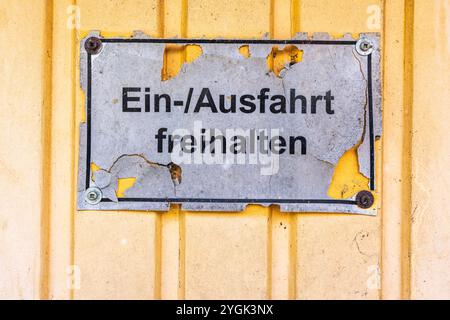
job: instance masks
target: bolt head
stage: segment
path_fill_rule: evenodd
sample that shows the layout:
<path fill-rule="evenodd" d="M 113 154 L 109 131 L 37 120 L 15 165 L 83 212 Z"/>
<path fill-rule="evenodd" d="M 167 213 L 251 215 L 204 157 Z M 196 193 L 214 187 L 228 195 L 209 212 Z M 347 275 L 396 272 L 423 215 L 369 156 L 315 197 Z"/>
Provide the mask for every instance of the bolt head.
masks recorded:
<path fill-rule="evenodd" d="M 87 53 L 92 54 L 98 54 L 102 48 L 102 40 L 96 37 L 91 37 L 85 40 L 84 46 Z"/>
<path fill-rule="evenodd" d="M 374 202 L 374 198 L 373 194 L 370 191 L 364 190 L 359 192 L 358 193 L 356 196 L 356 203 L 358 206 L 359 207 L 363 209 L 367 209 L 373 206 Z"/>
<path fill-rule="evenodd" d="M 359 54 L 365 56 L 369 55 L 373 52 L 374 46 L 372 42 L 369 39 L 365 38 L 360 38 L 357 42 L 355 48 L 358 53 Z"/>
<path fill-rule="evenodd" d="M 92 188 L 88 188 L 85 192 L 85 201 L 89 204 L 94 205 L 99 204 L 102 198 L 102 193 L 100 189 L 96 187 L 90 187 Z"/>

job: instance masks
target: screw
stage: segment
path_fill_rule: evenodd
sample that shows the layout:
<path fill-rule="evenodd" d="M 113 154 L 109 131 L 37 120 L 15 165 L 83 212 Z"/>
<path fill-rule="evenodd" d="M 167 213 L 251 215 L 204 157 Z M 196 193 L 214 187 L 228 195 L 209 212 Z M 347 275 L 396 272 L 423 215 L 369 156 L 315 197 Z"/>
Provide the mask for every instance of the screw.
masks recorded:
<path fill-rule="evenodd" d="M 373 194 L 369 191 L 365 190 L 358 192 L 356 196 L 356 203 L 358 206 L 359 207 L 363 209 L 367 209 L 371 207 L 374 203 L 374 198 Z"/>
<path fill-rule="evenodd" d="M 98 54 L 100 51 L 102 47 L 102 44 L 101 39 L 100 39 L 96 37 L 91 37 L 87 39 L 86 38 L 85 44 L 84 44 L 86 52 L 90 54 Z"/>
<path fill-rule="evenodd" d="M 360 55 L 364 55 L 365 56 L 370 55 L 373 51 L 374 47 L 372 42 L 369 39 L 365 38 L 361 38 L 357 41 L 356 46 L 356 50 Z"/>
<path fill-rule="evenodd" d="M 372 45 L 371 44 L 367 42 L 363 42 L 361 45 L 361 49 L 364 51 L 367 51 L 372 48 Z"/>
<path fill-rule="evenodd" d="M 92 188 L 88 188 L 85 193 L 85 201 L 89 204 L 94 205 L 99 204 L 102 198 L 102 193 L 100 189 L 96 187 L 90 187 Z"/>

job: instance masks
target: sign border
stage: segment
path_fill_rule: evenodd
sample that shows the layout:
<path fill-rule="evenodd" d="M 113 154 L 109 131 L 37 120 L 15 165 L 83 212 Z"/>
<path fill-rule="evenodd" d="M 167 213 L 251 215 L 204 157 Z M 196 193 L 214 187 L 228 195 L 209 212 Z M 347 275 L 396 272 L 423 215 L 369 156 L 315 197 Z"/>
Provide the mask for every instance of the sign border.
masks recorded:
<path fill-rule="evenodd" d="M 294 39 L 284 40 L 254 39 L 144 39 L 139 39 L 135 38 L 131 39 L 113 38 L 105 39 L 101 38 L 102 43 L 147 43 L 184 44 L 246 44 L 277 44 L 281 45 L 296 44 L 319 45 L 356 45 L 357 40 L 298 40 Z M 133 198 L 121 197 L 117 199 L 120 202 L 155 202 L 178 203 L 240 203 L 301 204 L 334 204 L 357 205 L 356 200 L 334 199 L 253 199 L 207 198 L 179 198 L 175 197 L 157 198 Z M 370 169 L 369 186 L 371 191 L 375 191 L 375 161 L 374 142 L 375 138 L 374 134 L 373 111 L 372 74 L 372 52 L 367 56 L 367 81 L 369 129 L 369 133 L 370 141 L 369 145 L 370 151 Z M 91 120 L 92 102 L 92 54 L 86 51 L 87 57 L 87 91 L 86 106 L 87 116 L 86 123 L 87 127 L 86 162 L 86 176 L 85 191 L 91 187 L 91 134 L 92 118 Z M 113 202 L 110 198 L 102 198 L 100 202 Z"/>

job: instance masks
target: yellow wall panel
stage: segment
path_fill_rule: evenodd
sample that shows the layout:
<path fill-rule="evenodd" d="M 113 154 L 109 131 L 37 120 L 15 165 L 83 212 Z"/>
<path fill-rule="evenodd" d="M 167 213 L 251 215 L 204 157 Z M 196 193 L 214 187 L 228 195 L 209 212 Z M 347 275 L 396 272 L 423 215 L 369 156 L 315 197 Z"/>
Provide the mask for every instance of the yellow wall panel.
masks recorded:
<path fill-rule="evenodd" d="M 361 32 L 377 32 L 381 31 L 382 25 L 382 1 L 378 0 L 347 0 L 343 1 L 337 0 L 301 0 L 299 8 L 300 14 L 299 23 L 302 32 L 328 32 L 338 36 L 349 32 L 357 36 Z"/>
<path fill-rule="evenodd" d="M 297 216 L 296 253 L 296 298 L 303 299 L 335 298 L 370 299 L 375 299 L 379 297 L 380 284 L 377 283 L 368 287 L 368 283 L 377 282 L 380 268 L 380 217 L 327 215 L 319 214 Z M 300 32 L 328 32 L 336 36 L 340 36 L 344 33 L 351 33 L 356 36 L 361 32 L 369 31 L 376 32 L 380 30 L 369 30 L 366 24 L 368 17 L 366 13 L 369 4 L 375 3 L 367 1 L 300 1 Z M 357 250 L 360 242 L 366 252 Z M 377 159 L 380 159 L 381 152 L 377 152 Z M 381 10 L 379 2 L 374 4 Z"/>
<path fill-rule="evenodd" d="M 253 206 L 242 213 L 232 214 L 212 214 L 189 213 L 186 217 L 185 289 L 186 299 L 265 299 L 267 294 L 268 277 L 267 236 L 268 225 L 267 216 L 267 210 L 263 210 L 258 206 Z"/>
<path fill-rule="evenodd" d="M 155 216 L 144 213 L 129 214 L 106 212 L 99 213 L 87 212 L 78 214 L 75 239 L 76 269 L 73 281 L 74 299 L 155 299 L 156 278 L 155 271 L 157 261 L 155 241 Z"/>
<path fill-rule="evenodd" d="M 43 195 L 45 186 L 43 181 L 48 165 L 47 152 L 49 117 L 50 103 L 48 95 L 51 89 L 49 81 L 45 76 L 49 69 L 49 59 L 48 42 L 45 34 L 49 31 L 47 12 L 44 1 L 0 1 L 0 97 L 2 102 L 0 106 L 0 183 L 2 191 L 0 198 L 0 298 L 32 299 L 40 296 L 41 259 L 45 259 L 47 247 L 41 247 L 42 230 L 45 226 L 47 207 L 46 199 Z"/>
<path fill-rule="evenodd" d="M 243 38 L 262 38 L 270 29 L 270 0 L 264 0 L 257 1 L 249 0 L 210 1 L 195 0 L 185 1 L 188 3 L 187 14 L 187 36 L 192 37 L 219 37 L 234 38 L 238 37 Z"/>
<path fill-rule="evenodd" d="M 137 214 L 133 212 L 120 212 L 112 214 L 101 212 L 80 213 L 75 211 L 74 240 L 74 253 L 73 264 L 81 272 L 81 286 L 72 288 L 72 296 L 77 299 L 123 298 L 144 299 L 153 299 L 160 296 L 160 274 L 159 241 L 157 237 L 160 217 L 153 213 Z M 76 1 L 80 14 L 81 27 L 78 31 L 78 38 L 82 37 L 91 30 L 100 30 L 104 36 L 128 36 L 137 30 L 143 31 L 152 36 L 157 36 L 160 31 L 158 16 L 161 8 L 157 6 L 157 1 L 83 1 Z M 75 84 L 77 88 L 77 108 L 84 109 L 84 95 L 79 88 L 78 79 Z M 76 112 L 75 124 L 77 129 L 82 117 L 79 112 Z"/>
<path fill-rule="evenodd" d="M 377 217 L 340 216 L 323 214 L 319 216 L 302 215 L 298 217 L 297 246 L 297 299 L 378 299 L 380 287 L 380 270 L 379 261 L 380 231 Z"/>
<path fill-rule="evenodd" d="M 450 299 L 450 272 L 448 267 L 450 263 L 449 247 L 450 243 L 450 218 L 448 206 L 450 199 L 450 180 L 448 167 L 450 163 L 450 143 L 448 136 L 450 127 L 448 118 L 450 95 L 450 2 L 444 1 L 417 1 L 414 8 L 415 19 L 414 40 L 413 50 L 414 68 L 412 123 L 412 195 L 412 233 L 411 250 L 412 254 L 411 287 L 411 296 L 416 299 L 433 298 Z"/>
<path fill-rule="evenodd" d="M 269 293 L 268 256 L 268 214 L 271 209 L 258 206 L 252 206 L 242 213 L 232 214 L 206 214 L 192 213 L 186 214 L 183 218 L 181 239 L 182 243 L 180 248 L 183 252 L 182 275 L 180 279 L 183 289 L 177 297 L 192 299 L 219 298 L 226 299 L 239 298 L 252 298 L 265 299 Z M 217 37 L 240 38 L 255 37 L 259 38 L 270 31 L 270 1 L 181 1 L 181 5 L 178 10 L 185 13 L 185 20 L 180 20 L 181 36 L 213 38 Z"/>
<path fill-rule="evenodd" d="M 52 37 L 51 55 L 52 59 L 52 93 L 50 155 L 52 162 L 49 185 L 47 191 L 51 218 L 48 222 L 49 235 L 48 233 L 49 258 L 45 266 L 45 277 L 43 277 L 41 296 L 45 298 L 71 298 L 71 290 L 70 284 L 73 268 L 73 248 L 74 202 L 75 194 L 66 190 L 72 190 L 76 184 L 75 168 L 77 164 L 76 153 L 78 142 L 76 138 L 77 131 L 75 122 L 76 108 L 75 102 L 76 64 L 75 52 L 76 46 L 76 36 L 74 27 L 76 26 L 76 17 L 69 14 L 74 14 L 71 0 L 61 0 L 54 2 L 52 21 L 52 32 L 47 35 Z M 83 106 L 77 108 L 82 110 Z"/>
<path fill-rule="evenodd" d="M 407 257 L 408 253 L 408 239 L 403 234 L 404 227 L 409 225 L 409 208 L 405 204 L 409 203 L 407 186 L 409 174 L 404 167 L 404 151 L 403 142 L 410 134 L 404 127 L 406 110 L 404 81 L 406 77 L 404 65 L 406 43 L 405 36 L 405 4 L 403 0 L 385 2 L 384 10 L 383 39 L 384 46 L 383 61 L 383 138 L 383 145 L 382 160 L 383 164 L 382 185 L 383 189 L 382 198 L 381 224 L 382 228 L 381 250 L 381 298 L 386 299 L 395 299 L 408 297 L 407 287 L 409 282 L 408 275 L 409 261 Z"/>
<path fill-rule="evenodd" d="M 142 31 L 152 36 L 158 36 L 159 24 L 158 15 L 159 9 L 157 0 L 132 0 L 122 1 L 100 0 L 93 1 L 91 0 L 77 0 L 76 3 L 80 11 L 80 28 L 84 31 L 99 30 L 105 35 L 130 35 L 135 31 Z"/>

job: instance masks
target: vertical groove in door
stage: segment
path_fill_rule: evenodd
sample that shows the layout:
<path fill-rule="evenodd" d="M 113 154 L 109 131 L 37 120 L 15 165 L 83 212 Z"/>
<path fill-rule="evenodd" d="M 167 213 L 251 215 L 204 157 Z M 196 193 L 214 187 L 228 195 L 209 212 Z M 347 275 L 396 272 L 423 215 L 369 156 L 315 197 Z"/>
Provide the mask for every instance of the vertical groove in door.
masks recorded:
<path fill-rule="evenodd" d="M 53 0 L 47 0 L 45 4 L 44 44 L 43 61 L 42 67 L 43 69 L 43 101 L 41 113 L 41 155 L 42 175 L 41 198 L 41 223 L 40 246 L 40 261 L 39 284 L 39 295 L 40 299 L 48 299 L 49 295 L 48 284 L 49 286 L 49 258 L 50 242 L 51 194 L 47 191 L 51 190 L 51 133 L 52 129 L 51 125 L 52 111 L 52 58 L 53 36 Z"/>
<path fill-rule="evenodd" d="M 403 144 L 404 135 L 408 134 L 404 128 L 404 82 L 404 51 L 406 47 L 404 43 L 405 25 L 404 19 L 405 11 L 405 4 L 404 0 L 383 1 L 383 17 L 382 36 L 383 54 L 382 58 L 383 72 L 382 76 L 383 82 L 383 135 L 389 139 L 382 138 L 382 165 L 381 194 L 382 198 L 381 223 L 381 252 L 380 256 L 381 272 L 381 299 L 400 299 L 402 295 L 402 255 L 403 247 L 402 238 L 404 183 L 406 183 L 403 168 L 404 149 L 397 147 Z"/>
<path fill-rule="evenodd" d="M 270 206 L 268 211 L 267 226 L 267 276 L 266 274 L 267 282 L 267 299 L 272 299 L 273 294 L 272 290 L 273 290 L 272 284 L 273 274 L 273 246 L 273 213 L 274 207 Z M 274 18 L 275 0 L 270 0 L 269 11 L 269 35 L 270 39 L 274 39 Z"/>
<path fill-rule="evenodd" d="M 160 300 L 162 295 L 161 280 L 162 275 L 161 271 L 162 267 L 162 256 L 161 252 L 162 248 L 162 222 L 161 213 L 156 213 L 155 216 L 155 231 L 154 229 L 155 235 L 154 237 L 155 241 L 155 258 L 154 265 L 155 263 L 154 270 L 154 300 Z"/>
<path fill-rule="evenodd" d="M 293 213 L 295 214 L 290 214 L 289 219 L 289 225 L 290 229 L 289 238 L 289 294 L 289 299 L 295 300 L 297 297 L 297 221 L 298 213 Z"/>
<path fill-rule="evenodd" d="M 162 230 L 163 226 L 162 213 L 157 211 L 155 214 L 155 272 L 155 278 L 154 295 L 155 299 L 162 299 Z M 160 38 L 164 38 L 165 22 L 165 0 L 158 0 L 157 19 L 157 36 Z"/>
<path fill-rule="evenodd" d="M 179 246 L 179 286 L 178 299 L 186 299 L 186 221 L 186 213 L 181 210 L 181 205 L 177 205 L 177 209 L 179 218 L 179 235 L 180 239 Z M 181 28 L 180 32 L 182 38 L 188 38 L 188 0 L 182 0 L 181 11 Z M 182 63 L 186 62 L 186 50 L 183 50 Z"/>
<path fill-rule="evenodd" d="M 272 274 L 273 270 L 272 266 L 273 258 L 273 252 L 272 247 L 273 243 L 272 239 L 273 221 L 272 216 L 273 218 L 273 210 L 276 209 L 272 206 L 271 205 L 268 211 L 267 224 L 267 278 L 266 276 L 267 282 L 267 298 L 268 300 L 272 299 L 273 294 L 272 291 Z"/>
<path fill-rule="evenodd" d="M 269 38 L 272 39 L 274 38 L 274 16 L 275 4 L 275 0 L 270 0 L 269 17 Z"/>
<path fill-rule="evenodd" d="M 158 21 L 157 26 L 158 30 L 157 31 L 158 37 L 164 38 L 165 22 L 165 0 L 158 0 L 158 10 L 157 17 Z"/>
<path fill-rule="evenodd" d="M 300 32 L 300 1 L 302 0 L 291 0 L 291 36 L 294 37 L 297 32 Z"/>
<path fill-rule="evenodd" d="M 72 91 L 72 130 L 72 134 L 71 138 L 73 147 L 77 145 L 77 109 L 77 102 L 76 87 L 78 82 L 77 73 L 77 29 L 73 28 L 71 33 L 72 39 L 71 38 L 72 45 L 71 49 L 72 57 L 71 65 L 72 75 L 73 90 Z M 70 239 L 70 264 L 73 265 L 75 264 L 75 224 L 76 202 L 76 192 L 72 192 L 71 203 L 71 209 L 70 228 L 71 232 Z M 77 154 L 74 150 L 72 153 L 72 177 L 71 175 L 72 190 L 77 190 L 77 167 L 78 163 L 77 158 Z M 74 288 L 70 288 L 70 299 L 73 300 L 74 298 Z M 72 5 L 78 7 L 77 0 L 72 0 Z"/>
<path fill-rule="evenodd" d="M 186 232 L 185 213 L 181 210 L 180 205 L 177 205 L 177 211 L 179 219 L 179 278 L 178 299 L 184 300 L 186 297 L 186 262 L 185 264 L 186 258 Z"/>
<path fill-rule="evenodd" d="M 267 244 L 267 273 L 268 293 L 267 295 L 269 299 L 296 299 L 297 253 L 297 213 L 281 213 L 279 206 L 274 205 L 269 207 L 267 221 L 268 225 Z M 298 30 L 299 18 L 298 11 L 299 1 L 287 0 L 272 0 L 269 5 L 269 34 L 272 39 L 280 39 L 293 38 Z"/>
<path fill-rule="evenodd" d="M 413 83 L 413 75 L 414 23 L 414 0 L 405 0 L 404 7 L 405 14 L 404 25 L 404 77 L 403 81 L 404 87 L 403 94 L 404 92 L 404 124 L 403 147 L 404 151 L 403 158 L 403 170 L 402 175 L 404 180 L 402 196 L 403 194 L 402 227 L 402 248 L 401 259 L 402 263 L 401 267 L 402 281 L 402 299 L 410 299 L 410 282 L 411 260 L 410 256 L 411 250 L 411 199 L 411 195 L 412 187 L 411 183 L 412 161 L 411 157 L 412 151 L 412 119 L 413 97 L 414 90 Z"/>
<path fill-rule="evenodd" d="M 289 240 L 289 299 L 295 300 L 297 297 L 297 227 L 298 217 L 299 213 L 294 213 L 289 218 L 290 229 Z M 294 37 L 297 32 L 300 32 L 300 0 L 291 0 L 291 37 Z"/>

